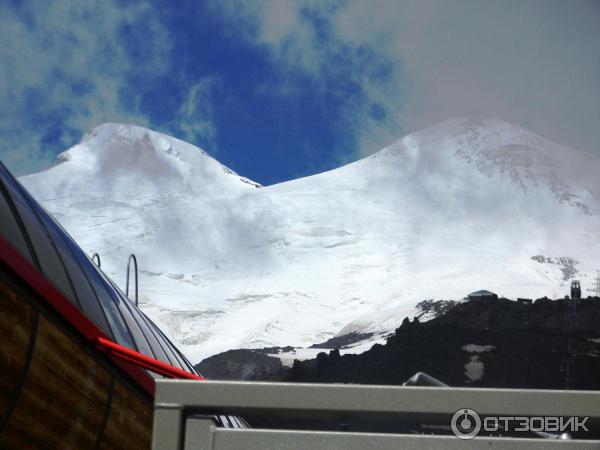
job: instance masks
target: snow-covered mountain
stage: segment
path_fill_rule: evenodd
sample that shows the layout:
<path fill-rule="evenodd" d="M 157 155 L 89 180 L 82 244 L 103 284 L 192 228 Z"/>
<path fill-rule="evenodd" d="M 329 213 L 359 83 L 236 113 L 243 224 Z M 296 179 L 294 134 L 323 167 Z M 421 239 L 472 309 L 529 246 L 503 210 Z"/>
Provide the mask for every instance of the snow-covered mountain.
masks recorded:
<path fill-rule="evenodd" d="M 92 130 L 81 143 L 61 154 L 57 165 L 41 173 L 21 177 L 21 181 L 90 254 L 100 252 L 103 269 L 123 287 L 128 254 L 136 253 L 140 264 L 140 305 L 181 347 L 193 361 L 234 347 L 307 346 L 350 331 L 382 333 L 396 328 L 405 316 L 414 314 L 417 302 L 427 299 L 460 299 L 473 290 L 487 289 L 506 296 L 553 297 L 567 295 L 570 277 L 581 278 L 584 289 L 590 287 L 600 262 L 600 206 L 599 159 L 553 143 L 517 126 L 498 120 L 453 119 L 409 135 L 374 155 L 335 170 L 263 188 L 230 170 L 193 145 L 132 125 L 105 124 Z"/>

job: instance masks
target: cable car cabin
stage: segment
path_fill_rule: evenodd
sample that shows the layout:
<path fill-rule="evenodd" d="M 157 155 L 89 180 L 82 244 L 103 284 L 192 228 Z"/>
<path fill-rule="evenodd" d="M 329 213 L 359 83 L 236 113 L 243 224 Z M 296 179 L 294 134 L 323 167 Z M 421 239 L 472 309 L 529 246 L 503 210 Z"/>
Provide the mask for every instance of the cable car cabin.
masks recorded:
<path fill-rule="evenodd" d="M 190 363 L 151 320 L 143 314 L 85 254 L 0 162 L 0 449 L 33 449 L 149 449 L 151 444 L 154 379 L 163 377 L 201 379 Z"/>

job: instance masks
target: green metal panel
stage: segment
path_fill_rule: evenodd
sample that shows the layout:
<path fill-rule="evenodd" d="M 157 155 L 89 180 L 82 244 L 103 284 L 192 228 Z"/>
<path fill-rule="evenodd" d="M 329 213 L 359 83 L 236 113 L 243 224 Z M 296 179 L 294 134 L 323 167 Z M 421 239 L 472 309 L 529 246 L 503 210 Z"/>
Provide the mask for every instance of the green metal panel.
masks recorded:
<path fill-rule="evenodd" d="M 172 449 L 174 450 L 182 448 L 182 436 L 185 417 L 180 406 L 171 404 L 167 405 L 162 404 L 162 407 L 156 407 L 154 412 L 153 429 L 153 441 L 152 450 Z"/>
<path fill-rule="evenodd" d="M 280 412 L 305 416 L 309 414 L 336 416 L 347 414 L 362 416 L 375 416 L 392 415 L 397 418 L 404 416 L 417 417 L 421 420 L 446 420 L 447 415 L 463 408 L 473 408 L 481 415 L 530 416 L 591 416 L 593 422 L 600 414 L 600 392 L 592 391 L 457 388 L 443 387 L 403 387 L 396 386 L 245 382 L 157 380 L 156 405 L 160 406 L 163 402 L 179 404 L 198 411 L 225 414 Z"/>
<path fill-rule="evenodd" d="M 462 440 L 452 436 L 432 436 L 372 433 L 275 430 L 246 430 L 217 428 L 207 415 L 218 414 L 308 418 L 360 419 L 373 422 L 438 424 L 448 426 L 452 415 L 459 409 L 471 408 L 483 416 L 589 416 L 588 426 L 597 432 L 600 425 L 600 392 L 544 390 L 454 388 L 444 387 L 417 387 L 248 382 L 157 380 L 153 450 L 265 449 L 349 449 L 470 449 L 483 448 L 510 449 L 600 449 L 600 440 L 561 440 L 530 438 L 504 438 L 479 436 L 471 440 Z M 204 414 L 204 418 L 191 415 Z"/>
<path fill-rule="evenodd" d="M 491 438 L 476 438 L 467 441 L 459 439 L 453 436 L 422 436 L 364 433 L 320 432 L 277 430 L 228 430 L 216 429 L 213 449 L 242 450 L 270 450 L 274 449 L 297 450 L 365 450 L 369 449 L 384 450 L 424 450 L 428 449 L 451 450 L 479 450 L 483 449 L 506 450 L 598 450 L 600 446 L 600 441 L 569 441 L 537 439 Z"/>
<path fill-rule="evenodd" d="M 186 427 L 184 447 L 185 450 L 209 450 L 213 449 L 215 444 L 214 442 L 216 427 L 212 419 L 198 419 L 192 418 L 186 420 Z"/>

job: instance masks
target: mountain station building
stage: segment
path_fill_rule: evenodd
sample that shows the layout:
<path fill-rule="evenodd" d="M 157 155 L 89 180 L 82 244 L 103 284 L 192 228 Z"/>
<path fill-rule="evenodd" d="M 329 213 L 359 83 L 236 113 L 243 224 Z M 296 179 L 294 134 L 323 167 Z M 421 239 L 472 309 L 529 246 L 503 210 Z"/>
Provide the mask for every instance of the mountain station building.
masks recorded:
<path fill-rule="evenodd" d="M 471 293 L 467 295 L 467 300 L 477 300 L 475 299 L 482 300 L 496 300 L 498 299 L 498 295 L 494 293 L 487 290 L 480 290 Z"/>

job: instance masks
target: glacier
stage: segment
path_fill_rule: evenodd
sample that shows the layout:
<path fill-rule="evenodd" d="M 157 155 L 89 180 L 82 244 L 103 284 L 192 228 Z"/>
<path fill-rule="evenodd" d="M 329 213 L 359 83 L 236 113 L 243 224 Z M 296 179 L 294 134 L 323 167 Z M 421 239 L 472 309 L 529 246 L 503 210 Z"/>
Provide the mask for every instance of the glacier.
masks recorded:
<path fill-rule="evenodd" d="M 134 252 L 140 264 L 140 306 L 194 362 L 232 348 L 258 348 L 290 345 L 303 348 L 349 332 L 370 333 L 379 338 L 399 326 L 403 318 L 415 314 L 415 304 L 425 299 L 460 299 L 472 291 L 485 288 L 505 297 L 563 297 L 573 277 L 581 280 L 584 289 L 591 286 L 599 265 L 600 158 L 553 143 L 523 128 L 498 119 L 475 120 L 458 117 L 408 135 L 379 152 L 334 170 L 265 187 L 234 172 L 198 148 L 175 138 L 133 125 L 104 124 L 91 130 L 80 143 L 60 154 L 53 168 L 19 178 L 44 207 L 53 214 L 86 252 L 101 254 L 103 270 L 124 288 L 127 257 Z"/>

